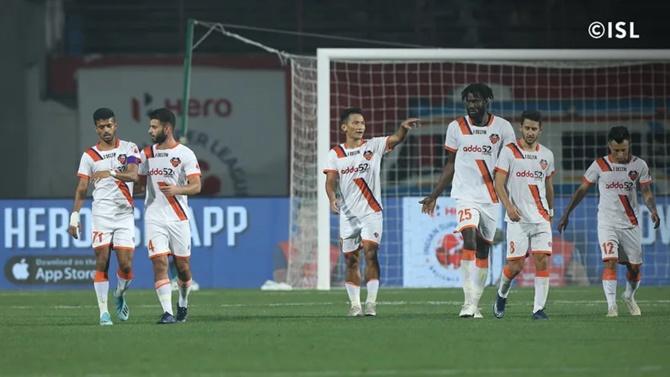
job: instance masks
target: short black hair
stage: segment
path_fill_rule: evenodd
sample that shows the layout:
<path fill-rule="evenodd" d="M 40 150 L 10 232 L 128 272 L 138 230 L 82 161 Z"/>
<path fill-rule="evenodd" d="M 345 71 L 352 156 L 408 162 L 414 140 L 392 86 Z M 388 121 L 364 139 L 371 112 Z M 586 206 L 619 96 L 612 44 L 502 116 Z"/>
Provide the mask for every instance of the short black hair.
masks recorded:
<path fill-rule="evenodd" d="M 627 128 L 623 126 L 616 126 L 611 128 L 608 134 L 608 142 L 613 140 L 618 143 L 622 143 L 625 140 L 629 140 L 630 143 L 630 134 Z"/>
<path fill-rule="evenodd" d="M 484 83 L 473 83 L 464 88 L 461 93 L 462 100 L 466 99 L 468 94 L 473 94 L 474 96 L 482 98 L 488 101 L 492 100 L 494 97 L 492 89 Z"/>
<path fill-rule="evenodd" d="M 98 108 L 98 109 L 94 111 L 93 116 L 94 123 L 98 121 L 98 120 L 102 120 L 111 118 L 116 117 L 114 113 L 111 109 L 107 108 Z"/>
<path fill-rule="evenodd" d="M 168 123 L 174 128 L 176 125 L 176 118 L 173 112 L 165 108 L 161 108 L 153 110 L 149 114 L 149 119 L 155 119 L 159 120 L 163 124 Z"/>
<path fill-rule="evenodd" d="M 542 115 L 539 111 L 535 110 L 526 110 L 522 112 L 520 120 L 521 124 L 522 124 L 525 119 L 527 119 L 538 122 L 541 126 L 542 124 Z"/>
<path fill-rule="evenodd" d="M 344 109 L 340 115 L 340 124 L 343 124 L 347 122 L 350 115 L 355 114 L 363 115 L 362 109 L 355 107 Z"/>

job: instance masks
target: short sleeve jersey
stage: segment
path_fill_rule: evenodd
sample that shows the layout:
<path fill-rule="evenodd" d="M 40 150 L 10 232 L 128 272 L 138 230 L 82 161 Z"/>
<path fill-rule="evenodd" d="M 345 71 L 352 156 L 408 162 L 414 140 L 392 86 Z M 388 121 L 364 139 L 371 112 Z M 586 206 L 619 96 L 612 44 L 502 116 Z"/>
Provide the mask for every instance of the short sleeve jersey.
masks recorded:
<path fill-rule="evenodd" d="M 78 170 L 78 176 L 91 178 L 96 172 L 113 170 L 117 172 L 125 172 L 129 164 L 139 164 L 139 149 L 134 143 L 117 139 L 114 149 L 103 151 L 99 149 L 99 144 L 92 146 L 82 154 Z M 134 204 L 132 195 L 133 191 L 133 182 L 125 182 L 110 176 L 93 182 L 93 214 L 110 215 L 132 211 Z"/>
<path fill-rule="evenodd" d="M 484 126 L 474 126 L 468 116 L 459 118 L 451 122 L 447 128 L 445 144 L 445 148 L 452 153 L 456 153 L 455 168 L 452 184 L 451 197 L 461 200 L 479 203 L 498 203 L 498 199 L 494 189 L 493 180 L 493 170 L 501 148 L 505 145 L 515 141 L 514 131 L 510 123 L 505 119 L 489 114 L 489 122 Z"/>
<path fill-rule="evenodd" d="M 583 178 L 585 182 L 598 184 L 599 197 L 598 212 L 598 226 L 610 228 L 631 228 L 639 225 L 639 213 L 637 199 L 637 185 L 649 185 L 652 181 L 648 167 L 645 161 L 635 156 L 631 157 L 630 161 L 622 164 L 614 162 L 610 155 L 595 160 L 586 171 Z"/>
<path fill-rule="evenodd" d="M 546 179 L 555 173 L 554 156 L 551 150 L 538 143 L 534 151 L 523 150 L 518 142 L 507 144 L 502 150 L 495 166 L 496 174 L 507 174 L 506 186 L 511 202 L 519 209 L 521 218 L 520 222 L 527 223 L 538 223 L 550 221 L 549 209 L 546 194 Z M 509 218 L 506 214 L 505 221 L 510 222 Z"/>
<path fill-rule="evenodd" d="M 151 222 L 182 221 L 188 220 L 188 200 L 186 195 L 167 196 L 160 191 L 160 186 L 167 185 L 173 185 L 182 186 L 187 184 L 189 177 L 200 176 L 201 172 L 194 152 L 183 144 L 178 144 L 174 147 L 169 149 L 157 149 L 157 145 L 147 146 L 141 151 L 141 162 L 139 170 L 139 174 L 147 176 L 145 207 L 145 221 Z"/>
<path fill-rule="evenodd" d="M 349 218 L 360 218 L 369 214 L 382 211 L 381 198 L 381 180 L 380 175 L 382 156 L 391 150 L 387 145 L 388 137 L 376 137 L 363 142 L 361 146 L 348 150 L 344 144 L 337 145 L 329 151 L 327 162 L 323 172 L 337 172 L 339 179 L 339 188 L 342 198 L 340 209 L 340 215 Z"/>

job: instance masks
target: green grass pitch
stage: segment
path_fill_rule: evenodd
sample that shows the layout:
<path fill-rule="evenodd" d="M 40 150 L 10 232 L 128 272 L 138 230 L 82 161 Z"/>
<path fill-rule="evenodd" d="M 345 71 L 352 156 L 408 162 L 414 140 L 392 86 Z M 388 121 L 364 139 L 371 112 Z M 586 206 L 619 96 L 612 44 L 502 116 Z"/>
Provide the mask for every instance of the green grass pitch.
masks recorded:
<path fill-rule="evenodd" d="M 461 289 L 380 289 L 377 317 L 347 318 L 346 293 L 340 289 L 329 291 L 262 292 L 253 290 L 204 290 L 193 293 L 190 300 L 190 316 L 188 323 L 166 326 L 156 325 L 160 310 L 154 291 L 130 290 L 127 295 L 132 315 L 128 322 L 120 323 L 112 311 L 114 326 L 100 328 L 93 290 L 53 292 L 0 292 L 0 376 L 241 376 L 245 377 L 428 376 L 608 376 L 670 376 L 670 288 L 642 287 L 637 294 L 643 317 L 630 317 L 623 303 L 619 302 L 619 318 L 606 318 L 603 291 L 597 286 L 587 288 L 555 288 L 550 291 L 547 309 L 551 321 L 534 321 L 530 319 L 533 289 L 512 289 L 505 318 L 497 321 L 490 312 L 495 288 L 488 287 L 481 302 L 484 320 L 458 319 L 462 295 Z"/>

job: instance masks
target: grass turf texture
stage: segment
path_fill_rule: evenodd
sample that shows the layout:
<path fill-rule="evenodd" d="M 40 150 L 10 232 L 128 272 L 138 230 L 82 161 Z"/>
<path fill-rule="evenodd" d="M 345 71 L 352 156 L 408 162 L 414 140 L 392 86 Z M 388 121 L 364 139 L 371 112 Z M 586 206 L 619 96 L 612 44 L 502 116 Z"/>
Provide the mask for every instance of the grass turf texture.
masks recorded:
<path fill-rule="evenodd" d="M 642 287 L 636 296 L 644 315 L 632 318 L 619 298 L 619 318 L 605 318 L 606 306 L 601 288 L 555 288 L 550 291 L 547 311 L 551 321 L 531 321 L 532 289 L 512 289 L 504 320 L 495 319 L 490 312 L 495 288 L 487 288 L 481 303 L 484 320 L 462 319 L 457 317 L 462 299 L 461 289 L 379 289 L 378 317 L 347 318 L 346 293 L 342 290 L 327 291 L 262 292 L 253 290 L 204 290 L 191 294 L 189 323 L 168 326 L 155 324 L 161 313 L 154 291 L 130 290 L 127 296 L 131 311 L 130 321 L 123 323 L 116 318 L 112 297 L 109 307 L 115 326 L 98 326 L 98 312 L 93 290 L 60 292 L 0 292 L 0 376 L 176 376 L 296 376 L 300 377 L 361 376 L 624 376 L 670 376 L 670 288 Z"/>

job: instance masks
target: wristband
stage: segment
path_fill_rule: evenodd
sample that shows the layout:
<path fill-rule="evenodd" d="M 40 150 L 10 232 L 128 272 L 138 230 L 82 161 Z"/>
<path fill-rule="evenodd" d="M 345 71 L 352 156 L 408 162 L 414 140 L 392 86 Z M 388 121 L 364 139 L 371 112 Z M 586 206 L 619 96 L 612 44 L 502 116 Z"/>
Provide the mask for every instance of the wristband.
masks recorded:
<path fill-rule="evenodd" d="M 549 216 L 552 217 L 554 216 L 554 209 L 552 208 L 548 210 Z"/>
<path fill-rule="evenodd" d="M 115 178 L 116 178 L 117 174 L 115 170 L 113 170 L 113 169 L 109 171 L 110 175 L 111 176 Z"/>
<path fill-rule="evenodd" d="M 80 216 L 79 212 L 75 211 L 76 212 L 72 212 L 70 218 L 70 223 L 69 225 L 74 227 L 78 227 L 80 222 Z"/>

